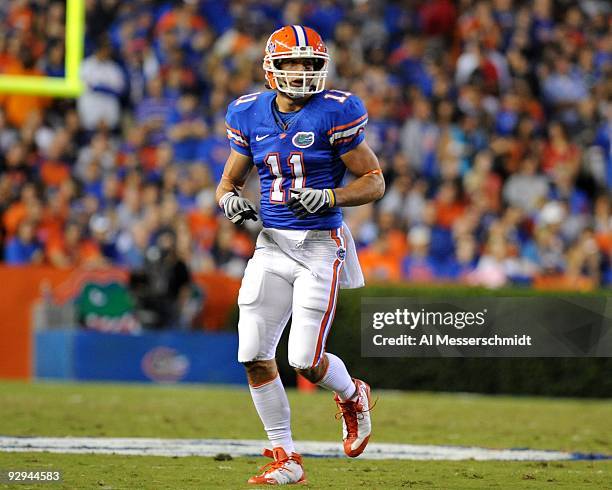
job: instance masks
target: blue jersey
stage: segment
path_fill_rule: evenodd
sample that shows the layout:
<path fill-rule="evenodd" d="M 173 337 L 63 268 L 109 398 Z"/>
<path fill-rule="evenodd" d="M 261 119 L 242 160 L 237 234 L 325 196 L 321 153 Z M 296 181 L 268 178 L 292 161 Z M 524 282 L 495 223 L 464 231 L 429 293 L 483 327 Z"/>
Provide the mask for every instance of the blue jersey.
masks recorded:
<path fill-rule="evenodd" d="M 273 105 L 277 93 L 270 91 L 246 95 L 235 100 L 229 105 L 226 118 L 227 132 L 231 147 L 239 153 L 251 157 L 259 173 L 261 188 L 260 214 L 264 227 L 284 229 L 312 229 L 325 230 L 339 228 L 342 224 L 342 212 L 340 208 L 332 208 L 321 214 L 313 214 L 304 219 L 297 219 L 286 205 L 289 198 L 289 189 L 306 187 L 318 189 L 335 188 L 341 184 L 346 168 L 340 157 L 363 141 L 365 128 L 368 118 L 364 105 L 358 97 L 347 92 L 328 90 L 312 96 L 284 130 L 275 117 Z"/>

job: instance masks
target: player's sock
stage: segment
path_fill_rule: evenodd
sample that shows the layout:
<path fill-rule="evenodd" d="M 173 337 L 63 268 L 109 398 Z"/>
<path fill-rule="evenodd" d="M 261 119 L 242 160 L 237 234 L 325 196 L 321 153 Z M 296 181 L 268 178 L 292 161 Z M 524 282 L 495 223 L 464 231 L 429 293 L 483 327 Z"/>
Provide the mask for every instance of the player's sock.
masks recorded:
<path fill-rule="evenodd" d="M 347 370 L 346 366 L 340 358 L 330 353 L 325 353 L 328 361 L 328 368 L 325 374 L 317 383 L 319 386 L 335 392 L 342 401 L 346 401 L 357 395 L 357 391 L 353 380 Z"/>
<path fill-rule="evenodd" d="M 273 448 L 282 447 L 288 455 L 296 451 L 292 439 L 290 423 L 290 408 L 287 396 L 279 375 L 272 380 L 257 387 L 250 386 L 251 395 L 256 409 L 263 424 Z"/>

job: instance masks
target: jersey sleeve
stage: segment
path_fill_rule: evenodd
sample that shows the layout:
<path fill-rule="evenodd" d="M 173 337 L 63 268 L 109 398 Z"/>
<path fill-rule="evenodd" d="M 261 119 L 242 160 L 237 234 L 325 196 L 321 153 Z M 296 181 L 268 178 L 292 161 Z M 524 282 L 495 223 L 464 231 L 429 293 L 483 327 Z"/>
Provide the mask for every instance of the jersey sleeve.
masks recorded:
<path fill-rule="evenodd" d="M 368 121 L 368 115 L 365 106 L 359 97 L 352 95 L 341 104 L 341 108 L 336 113 L 333 127 L 328 131 L 329 141 L 332 147 L 336 149 L 340 155 L 352 150 L 364 140 L 365 136 L 364 131 Z"/>
<path fill-rule="evenodd" d="M 252 158 L 245 116 L 245 112 L 235 110 L 236 101 L 233 101 L 228 107 L 225 120 L 226 126 L 226 132 L 230 143 L 230 147 L 239 153 Z"/>

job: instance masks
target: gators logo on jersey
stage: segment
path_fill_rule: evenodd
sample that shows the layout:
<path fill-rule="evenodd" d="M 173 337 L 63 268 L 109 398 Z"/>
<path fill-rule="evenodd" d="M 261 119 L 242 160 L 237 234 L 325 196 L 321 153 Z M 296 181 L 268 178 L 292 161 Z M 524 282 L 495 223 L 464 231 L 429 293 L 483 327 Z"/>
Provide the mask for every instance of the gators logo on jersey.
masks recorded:
<path fill-rule="evenodd" d="M 293 145 L 299 148 L 307 148 L 311 146 L 314 142 L 314 132 L 297 132 L 292 139 Z"/>

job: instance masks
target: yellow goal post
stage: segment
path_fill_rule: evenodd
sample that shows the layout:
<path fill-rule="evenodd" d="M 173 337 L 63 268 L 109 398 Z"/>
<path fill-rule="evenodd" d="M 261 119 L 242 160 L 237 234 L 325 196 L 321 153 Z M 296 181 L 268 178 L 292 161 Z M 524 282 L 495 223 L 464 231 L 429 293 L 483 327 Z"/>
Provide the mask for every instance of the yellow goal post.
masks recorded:
<path fill-rule="evenodd" d="M 85 0 L 66 0 L 65 78 L 38 76 L 8 75 L 0 75 L 0 93 L 15 93 L 56 97 L 76 97 L 81 93 L 83 86 L 79 74 L 81 64 L 83 57 L 85 21 Z"/>

